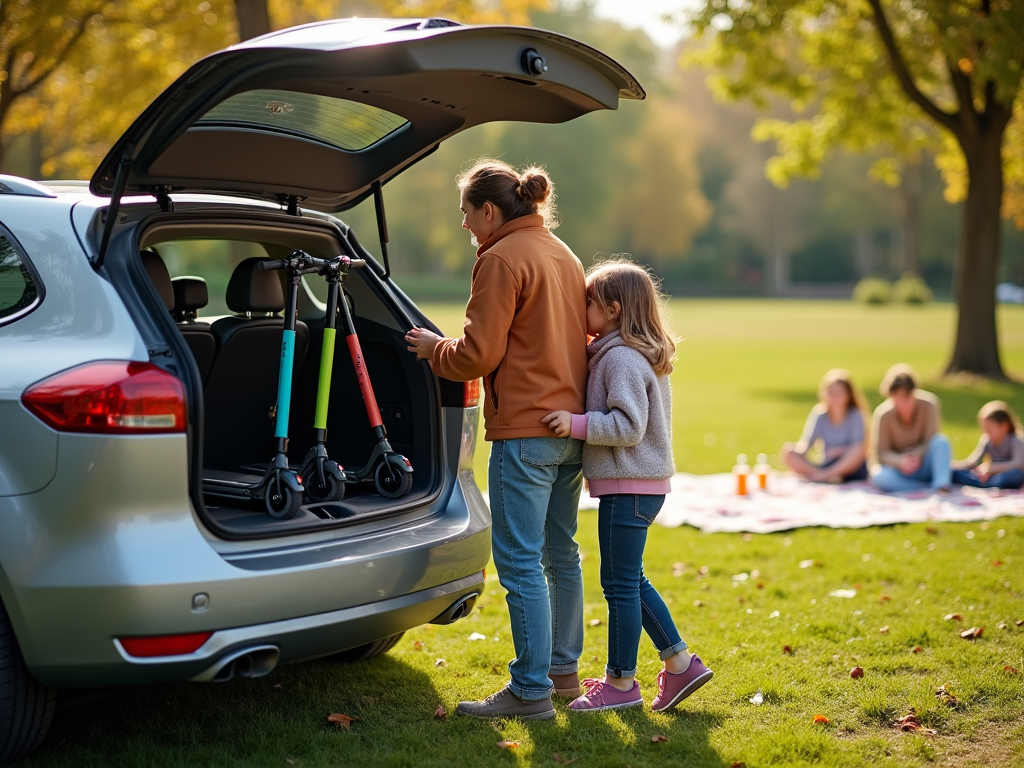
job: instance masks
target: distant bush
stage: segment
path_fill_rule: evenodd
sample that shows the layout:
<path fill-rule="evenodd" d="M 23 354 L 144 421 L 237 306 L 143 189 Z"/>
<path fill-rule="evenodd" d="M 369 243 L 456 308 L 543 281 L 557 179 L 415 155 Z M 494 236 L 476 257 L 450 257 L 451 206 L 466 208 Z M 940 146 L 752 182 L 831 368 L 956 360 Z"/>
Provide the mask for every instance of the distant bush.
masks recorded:
<path fill-rule="evenodd" d="M 880 305 L 888 303 L 892 299 L 893 287 L 886 279 L 875 277 L 865 277 L 858 282 L 853 291 L 853 299 L 858 302 L 870 305 Z"/>
<path fill-rule="evenodd" d="M 908 304 L 925 304 L 931 302 L 934 297 L 932 291 L 918 275 L 908 272 L 892 285 L 892 299 L 897 302 Z"/>

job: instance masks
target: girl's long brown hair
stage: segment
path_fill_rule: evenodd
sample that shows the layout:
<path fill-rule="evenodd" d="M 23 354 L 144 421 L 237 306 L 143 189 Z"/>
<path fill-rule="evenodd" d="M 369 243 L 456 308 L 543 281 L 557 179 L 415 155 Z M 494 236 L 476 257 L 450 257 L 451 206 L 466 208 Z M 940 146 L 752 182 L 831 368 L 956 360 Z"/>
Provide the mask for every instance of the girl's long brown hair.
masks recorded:
<path fill-rule="evenodd" d="M 837 368 L 828 371 L 823 377 L 819 385 L 819 401 L 824 405 L 827 388 L 833 384 L 840 384 L 845 388 L 848 398 L 847 413 L 855 409 L 861 411 L 864 427 L 864 445 L 869 446 L 869 433 L 871 422 L 869 406 L 863 394 L 853 381 L 849 371 L 845 369 Z"/>
<path fill-rule="evenodd" d="M 624 343 L 642 353 L 649 359 L 656 374 L 667 375 L 672 372 L 677 343 L 665 320 L 665 299 L 655 279 L 649 271 L 625 258 L 617 258 L 595 263 L 588 272 L 587 281 L 588 298 L 596 302 L 604 309 L 611 307 L 613 302 L 618 302 L 620 310 L 619 319 L 619 331 Z"/>

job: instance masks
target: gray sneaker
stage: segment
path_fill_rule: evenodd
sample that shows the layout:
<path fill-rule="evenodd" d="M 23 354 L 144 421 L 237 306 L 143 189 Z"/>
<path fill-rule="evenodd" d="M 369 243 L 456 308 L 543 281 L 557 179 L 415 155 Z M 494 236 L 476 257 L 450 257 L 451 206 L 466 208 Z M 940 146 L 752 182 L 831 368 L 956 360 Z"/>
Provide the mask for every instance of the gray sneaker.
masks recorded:
<path fill-rule="evenodd" d="M 535 701 L 525 701 L 516 696 L 509 688 L 506 687 L 480 701 L 465 701 L 458 704 L 456 710 L 457 714 L 486 719 L 515 718 L 529 720 L 543 720 L 555 717 L 556 713 L 551 701 L 550 695 L 543 699 Z"/>

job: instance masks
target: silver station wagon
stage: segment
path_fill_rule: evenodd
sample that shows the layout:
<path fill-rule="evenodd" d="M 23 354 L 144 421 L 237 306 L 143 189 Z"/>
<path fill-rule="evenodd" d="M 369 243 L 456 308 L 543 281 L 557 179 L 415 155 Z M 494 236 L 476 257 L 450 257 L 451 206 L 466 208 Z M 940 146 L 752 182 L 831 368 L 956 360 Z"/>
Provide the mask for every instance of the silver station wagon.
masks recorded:
<path fill-rule="evenodd" d="M 459 131 L 490 121 L 562 122 L 645 95 L 635 78 L 605 55 L 575 40 L 537 29 L 390 19 L 331 21 L 289 29 L 240 44 L 199 61 L 162 93 L 117 142 L 89 181 L 42 183 L 0 176 L 0 763 L 27 754 L 42 742 L 53 714 L 56 690 L 166 681 L 217 681 L 268 674 L 277 664 L 334 654 L 356 661 L 384 653 L 409 629 L 427 622 L 450 623 L 468 614 L 484 585 L 491 518 L 470 469 L 478 427 L 478 384 L 441 380 L 405 349 L 404 334 L 413 324 L 434 328 L 389 276 L 383 185 Z M 375 198 L 382 258 L 373 258 L 337 214 L 370 197 Z M 344 493 L 308 494 L 317 478 L 300 478 L 299 463 L 319 446 L 331 459 Z M 306 494 L 290 507 L 274 507 L 283 486 L 265 483 L 279 448 L 289 457 L 278 469 Z M 337 316 L 357 349 L 332 357 Z M 322 301 L 332 263 L 342 290 Z M 309 269 L 284 273 L 264 267 L 302 261 Z M 287 430 L 275 432 L 282 409 Z"/>

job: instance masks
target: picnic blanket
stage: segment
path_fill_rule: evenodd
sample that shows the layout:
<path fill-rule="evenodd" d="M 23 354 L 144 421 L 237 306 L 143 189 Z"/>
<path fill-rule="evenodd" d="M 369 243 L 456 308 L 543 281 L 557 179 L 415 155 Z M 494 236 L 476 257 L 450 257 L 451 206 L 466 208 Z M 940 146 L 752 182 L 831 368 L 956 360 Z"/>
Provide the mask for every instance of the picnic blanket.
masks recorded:
<path fill-rule="evenodd" d="M 679 473 L 672 480 L 672 491 L 656 521 L 667 528 L 688 524 L 706 532 L 738 532 L 767 533 L 808 526 L 824 526 L 834 528 L 855 528 L 911 522 L 970 522 L 1004 516 L 1024 516 L 1024 490 L 980 489 L 956 486 L 949 493 L 937 493 L 929 490 L 890 494 L 880 492 L 867 481 L 835 485 L 803 482 L 792 473 L 773 473 L 769 478 L 766 492 L 755 488 L 748 496 L 736 496 L 736 482 L 731 474 L 698 475 Z M 580 509 L 596 509 L 599 502 L 583 493 Z"/>

